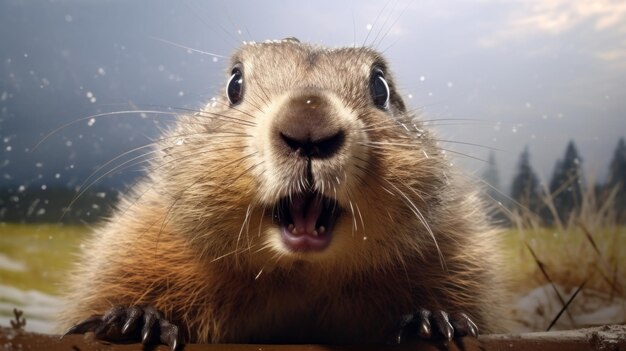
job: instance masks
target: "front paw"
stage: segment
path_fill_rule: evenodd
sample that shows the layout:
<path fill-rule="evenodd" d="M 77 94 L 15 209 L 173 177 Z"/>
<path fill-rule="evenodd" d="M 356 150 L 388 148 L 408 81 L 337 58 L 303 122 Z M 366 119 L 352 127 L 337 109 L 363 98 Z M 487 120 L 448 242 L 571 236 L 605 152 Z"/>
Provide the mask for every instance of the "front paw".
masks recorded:
<path fill-rule="evenodd" d="M 80 334 L 88 332 L 93 332 L 98 339 L 114 342 L 141 342 L 143 345 L 160 343 L 168 345 L 172 351 L 176 350 L 180 343 L 179 336 L 178 327 L 172 324 L 164 317 L 162 313 L 151 306 L 134 306 L 130 307 L 116 306 L 108 311 L 103 315 L 95 315 L 88 318 L 70 328 L 64 335 L 73 334 Z"/>
<path fill-rule="evenodd" d="M 472 336 L 477 338 L 478 334 L 478 329 L 474 322 L 464 313 L 457 313 L 450 315 L 443 311 L 438 310 L 433 312 L 425 309 L 421 309 L 417 312 L 412 314 L 408 314 L 402 317 L 398 327 L 392 337 L 392 342 L 398 344 L 403 342 L 405 338 L 417 337 L 428 340 L 439 339 L 451 340 L 454 337 Z"/>

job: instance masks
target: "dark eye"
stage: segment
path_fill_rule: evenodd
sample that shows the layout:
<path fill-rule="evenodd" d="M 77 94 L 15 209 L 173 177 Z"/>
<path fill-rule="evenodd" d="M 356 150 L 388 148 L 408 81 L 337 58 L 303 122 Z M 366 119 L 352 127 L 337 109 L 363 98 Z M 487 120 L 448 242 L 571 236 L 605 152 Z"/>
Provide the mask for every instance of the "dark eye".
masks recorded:
<path fill-rule="evenodd" d="M 386 110 L 388 107 L 390 96 L 390 91 L 387 82 L 384 77 L 383 71 L 378 68 L 374 68 L 371 75 L 370 84 L 370 90 L 373 101 L 376 106 L 380 109 Z"/>
<path fill-rule="evenodd" d="M 242 101 L 243 97 L 243 74 L 239 68 L 235 68 L 232 70 L 232 74 L 227 84 L 226 91 L 229 101 L 231 105 L 236 105 Z"/>

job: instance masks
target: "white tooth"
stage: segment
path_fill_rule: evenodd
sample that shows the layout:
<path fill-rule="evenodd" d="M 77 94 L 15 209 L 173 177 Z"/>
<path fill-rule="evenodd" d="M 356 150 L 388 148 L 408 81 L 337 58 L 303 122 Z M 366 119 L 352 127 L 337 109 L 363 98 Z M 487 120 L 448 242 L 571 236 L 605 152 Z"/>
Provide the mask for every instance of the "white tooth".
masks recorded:
<path fill-rule="evenodd" d="M 325 233 L 326 229 L 324 226 L 320 226 L 319 229 L 319 233 L 321 234 Z"/>
<path fill-rule="evenodd" d="M 293 224 L 289 224 L 288 229 L 290 231 L 292 231 L 294 229 L 294 225 Z"/>
<path fill-rule="evenodd" d="M 313 230 L 312 234 L 314 235 L 312 236 L 318 236 L 318 231 L 317 230 Z"/>
<path fill-rule="evenodd" d="M 298 235 L 298 231 L 297 228 L 294 227 L 292 231 L 291 231 L 293 235 Z"/>

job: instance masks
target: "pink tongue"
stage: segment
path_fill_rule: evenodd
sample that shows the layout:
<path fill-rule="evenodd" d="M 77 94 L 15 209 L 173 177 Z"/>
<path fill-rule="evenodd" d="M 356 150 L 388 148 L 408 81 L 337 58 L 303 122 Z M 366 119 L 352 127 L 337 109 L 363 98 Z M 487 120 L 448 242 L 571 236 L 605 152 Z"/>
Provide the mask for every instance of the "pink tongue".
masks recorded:
<path fill-rule="evenodd" d="M 313 234 L 313 231 L 316 230 L 316 223 L 322 211 L 323 207 L 320 198 L 311 198 L 302 196 L 302 197 L 293 198 L 290 207 L 290 213 L 298 232 L 302 233 Z"/>

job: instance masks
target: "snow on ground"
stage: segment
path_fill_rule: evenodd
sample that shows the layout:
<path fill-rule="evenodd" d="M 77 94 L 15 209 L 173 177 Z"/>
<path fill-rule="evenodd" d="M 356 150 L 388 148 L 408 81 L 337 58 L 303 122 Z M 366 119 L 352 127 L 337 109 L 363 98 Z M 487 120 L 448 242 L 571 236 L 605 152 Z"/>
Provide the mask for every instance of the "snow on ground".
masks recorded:
<path fill-rule="evenodd" d="M 0 284 L 0 325 L 5 326 L 10 326 L 10 320 L 14 319 L 13 309 L 17 308 L 23 311 L 27 322 L 26 326 L 26 330 L 36 332 L 50 333 L 54 331 L 54 322 L 60 310 L 60 298 L 33 290 L 24 291 L 11 286 Z"/>
<path fill-rule="evenodd" d="M 0 254 L 0 269 L 3 270 L 15 272 L 21 272 L 26 270 L 26 266 L 23 262 L 14 260 L 7 256 L 1 253 Z"/>
<path fill-rule="evenodd" d="M 552 330 L 560 330 L 607 324 L 620 324 L 626 322 L 626 300 L 605 293 L 583 289 L 574 299 L 566 312 L 562 314 Z M 514 311 L 514 318 L 519 324 L 516 331 L 525 332 L 546 330 L 563 306 L 551 285 L 547 284 L 532 290 L 519 298 L 517 305 Z M 554 285 L 564 301 L 568 301 L 576 289 L 567 289 L 558 285 Z"/>

